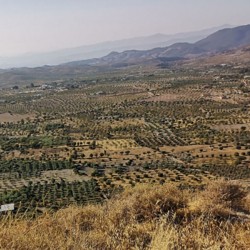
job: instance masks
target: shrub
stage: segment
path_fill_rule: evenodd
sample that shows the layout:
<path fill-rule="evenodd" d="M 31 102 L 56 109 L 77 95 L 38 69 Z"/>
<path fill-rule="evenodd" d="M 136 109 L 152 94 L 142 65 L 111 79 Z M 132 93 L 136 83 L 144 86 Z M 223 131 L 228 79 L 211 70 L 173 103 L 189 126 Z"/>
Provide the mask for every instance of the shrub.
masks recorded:
<path fill-rule="evenodd" d="M 209 214 L 213 216 L 218 216 L 224 218 L 228 218 L 237 211 L 243 211 L 246 207 L 246 203 L 247 191 L 245 190 L 239 185 L 232 182 L 220 181 L 210 183 L 205 191 L 201 192 L 197 200 L 198 204 L 196 204 L 196 209 L 202 213 Z"/>

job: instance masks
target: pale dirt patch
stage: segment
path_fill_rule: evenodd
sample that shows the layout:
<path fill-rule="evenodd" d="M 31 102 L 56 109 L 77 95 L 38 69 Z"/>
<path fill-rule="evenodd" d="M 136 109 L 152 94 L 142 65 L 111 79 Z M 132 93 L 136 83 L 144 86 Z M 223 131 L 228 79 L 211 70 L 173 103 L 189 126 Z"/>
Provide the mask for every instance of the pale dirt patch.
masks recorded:
<path fill-rule="evenodd" d="M 235 130 L 241 130 L 242 127 L 245 127 L 248 132 L 250 129 L 250 123 L 245 123 L 247 124 L 238 124 L 222 125 L 224 124 L 217 125 L 213 125 L 210 127 L 216 130 L 222 131 L 224 130 L 228 131 Z"/>
<path fill-rule="evenodd" d="M 40 178 L 42 179 L 44 178 L 48 179 L 52 178 L 57 179 L 61 179 L 61 178 L 69 182 L 77 181 L 81 181 L 89 179 L 91 179 L 85 176 L 81 176 L 77 174 L 74 173 L 73 169 L 64 169 L 62 170 L 54 170 L 44 171 L 41 176 Z"/>
<path fill-rule="evenodd" d="M 18 189 L 24 186 L 27 186 L 29 181 L 30 181 L 34 184 L 39 183 L 37 182 L 43 183 L 46 181 L 50 184 L 53 178 L 57 181 L 55 182 L 60 182 L 61 180 L 62 179 L 70 183 L 76 181 L 82 182 L 83 181 L 87 181 L 91 179 L 90 175 L 91 177 L 92 170 L 88 168 L 86 168 L 86 173 L 87 171 L 88 176 L 84 175 L 79 175 L 74 173 L 73 169 L 54 170 L 50 170 L 42 172 L 41 176 L 36 178 L 37 177 L 31 177 L 28 179 L 23 179 L 17 180 L 13 178 L 6 179 L 0 180 L 0 191 L 7 190 L 13 190 Z"/>
<path fill-rule="evenodd" d="M 140 146 L 132 139 L 105 139 L 104 140 L 77 140 L 73 141 L 82 146 L 83 147 L 89 147 L 93 142 L 94 141 L 96 142 L 96 148 L 98 148 L 106 150 L 122 150 L 127 149 L 140 148 Z"/>
<path fill-rule="evenodd" d="M 173 152 L 177 153 L 190 151 L 191 152 L 197 151 L 201 149 L 206 150 L 207 150 L 211 147 L 208 145 L 189 145 L 187 146 L 166 146 L 160 147 L 161 152 L 162 151 Z"/>
<path fill-rule="evenodd" d="M 125 119 L 121 121 L 106 121 L 102 122 L 102 125 L 105 126 L 111 126 L 112 128 L 119 127 L 125 127 L 130 125 L 139 126 L 145 125 L 145 121 L 141 119 Z"/>
<path fill-rule="evenodd" d="M 99 145 L 104 149 L 108 150 L 125 149 L 129 149 L 139 147 L 136 142 L 132 139 L 119 139 L 115 140 L 101 140 L 97 141 L 97 145 Z"/>
<path fill-rule="evenodd" d="M 3 113 L 1 114 L 0 115 L 0 122 L 17 122 L 22 120 L 23 118 L 23 120 L 30 119 L 34 119 L 35 115 L 36 114 L 17 114 L 7 113 Z"/>
<path fill-rule="evenodd" d="M 186 99 L 185 96 L 185 95 L 171 93 L 168 93 L 164 94 L 157 96 L 152 97 L 147 99 L 146 101 L 151 102 L 149 101 L 153 102 L 157 102 L 162 101 L 166 102 L 177 101 L 181 100 Z"/>

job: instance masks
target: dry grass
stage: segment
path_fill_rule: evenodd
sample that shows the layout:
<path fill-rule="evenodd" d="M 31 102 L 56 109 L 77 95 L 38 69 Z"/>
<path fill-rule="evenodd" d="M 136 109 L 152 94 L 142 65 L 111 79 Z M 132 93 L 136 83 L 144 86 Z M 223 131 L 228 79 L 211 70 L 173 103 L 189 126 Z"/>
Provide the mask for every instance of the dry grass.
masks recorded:
<path fill-rule="evenodd" d="M 204 191 L 182 191 L 173 185 L 156 186 L 141 186 L 129 189 L 119 196 L 100 205 L 81 207 L 70 207 L 59 211 L 53 214 L 46 214 L 34 220 L 8 217 L 2 219 L 0 226 L 0 249 L 102 249 L 152 249 L 156 250 L 169 249 L 250 249 L 250 240 L 249 201 L 247 197 L 248 193 L 242 188 L 234 183 L 222 182 L 211 183 Z"/>

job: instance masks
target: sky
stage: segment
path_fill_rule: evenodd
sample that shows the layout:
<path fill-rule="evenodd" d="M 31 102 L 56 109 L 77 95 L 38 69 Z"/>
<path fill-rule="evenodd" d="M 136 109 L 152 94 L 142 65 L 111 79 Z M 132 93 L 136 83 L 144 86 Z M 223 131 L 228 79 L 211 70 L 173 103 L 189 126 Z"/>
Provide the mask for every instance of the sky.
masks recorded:
<path fill-rule="evenodd" d="M 5 56 L 13 56 L 26 53 L 39 52 L 44 52 L 98 43 L 101 42 L 141 36 L 150 35 L 157 33 L 172 34 L 183 32 L 194 31 L 219 26 L 226 24 L 237 25 L 250 24 L 250 0 L 130 0 L 0 0 L 0 57 Z"/>

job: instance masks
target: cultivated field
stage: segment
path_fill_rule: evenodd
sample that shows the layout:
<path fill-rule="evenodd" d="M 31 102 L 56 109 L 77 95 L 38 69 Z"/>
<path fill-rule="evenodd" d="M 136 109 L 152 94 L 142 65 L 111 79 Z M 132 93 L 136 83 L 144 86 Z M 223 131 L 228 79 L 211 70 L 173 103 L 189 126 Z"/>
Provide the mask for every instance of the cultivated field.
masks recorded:
<path fill-rule="evenodd" d="M 206 68 L 165 69 L 145 72 L 133 70 L 133 76 L 117 72 L 69 81 L 49 82 L 41 86 L 37 85 L 22 87 L 18 89 L 4 89 L 0 95 L 0 203 L 14 202 L 21 212 L 27 210 L 31 213 L 64 207 L 70 204 L 81 204 L 98 203 L 129 187 L 143 184 L 158 185 L 173 183 L 182 189 L 203 188 L 212 180 L 224 178 L 242 182 L 249 187 L 250 173 L 250 83 L 246 78 L 246 72 L 240 68 L 211 65 Z"/>

